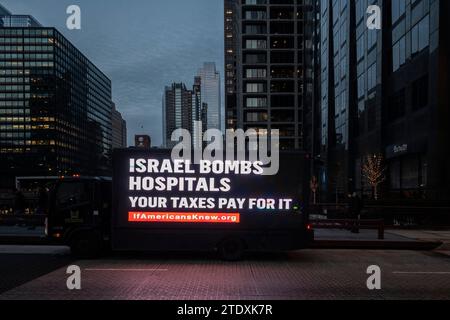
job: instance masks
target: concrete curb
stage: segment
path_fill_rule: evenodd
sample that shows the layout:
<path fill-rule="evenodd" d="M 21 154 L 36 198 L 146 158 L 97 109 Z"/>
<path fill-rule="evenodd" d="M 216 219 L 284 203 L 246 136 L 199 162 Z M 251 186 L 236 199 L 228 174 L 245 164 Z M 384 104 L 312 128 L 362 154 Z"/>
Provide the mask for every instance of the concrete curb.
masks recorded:
<path fill-rule="evenodd" d="M 396 241 L 374 240 L 328 240 L 315 240 L 311 247 L 315 249 L 360 249 L 383 250 L 402 250 L 425 251 L 430 251 L 435 249 L 441 246 L 444 242 L 436 241 Z"/>
<path fill-rule="evenodd" d="M 383 250 L 398 250 L 429 251 L 434 250 L 444 245 L 444 243 L 440 241 L 401 241 L 379 240 L 344 240 L 322 239 L 314 241 L 310 246 L 310 248 L 317 249 L 354 249 L 358 250 L 360 249 Z M 0 245 L 54 245 L 51 241 L 44 237 L 5 236 L 0 236 Z"/>
<path fill-rule="evenodd" d="M 47 238 L 43 237 L 35 237 L 17 236 L 11 235 L 13 236 L 0 236 L 0 245 L 50 245 L 52 244 Z"/>

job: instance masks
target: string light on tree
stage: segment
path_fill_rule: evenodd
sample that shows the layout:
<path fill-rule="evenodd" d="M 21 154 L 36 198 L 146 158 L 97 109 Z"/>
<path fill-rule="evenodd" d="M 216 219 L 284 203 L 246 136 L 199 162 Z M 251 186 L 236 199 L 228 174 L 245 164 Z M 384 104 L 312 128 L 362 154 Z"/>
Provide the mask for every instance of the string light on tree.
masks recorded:
<path fill-rule="evenodd" d="M 375 200 L 378 200 L 378 195 L 379 185 L 383 183 L 386 179 L 385 173 L 386 169 L 383 164 L 384 160 L 383 156 L 380 154 L 371 154 L 373 155 L 368 155 L 364 161 L 363 168 L 362 166 L 363 175 L 367 181 L 370 186 L 372 187 Z"/>

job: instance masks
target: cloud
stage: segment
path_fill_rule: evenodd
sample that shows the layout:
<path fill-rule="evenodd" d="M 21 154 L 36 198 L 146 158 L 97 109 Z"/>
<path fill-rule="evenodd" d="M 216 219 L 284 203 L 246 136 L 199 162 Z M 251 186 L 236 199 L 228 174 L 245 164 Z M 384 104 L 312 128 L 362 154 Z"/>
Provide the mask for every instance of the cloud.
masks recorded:
<path fill-rule="evenodd" d="M 190 86 L 199 67 L 206 61 L 215 61 L 219 70 L 223 70 L 223 0 L 135 0 L 131 1 L 89 0 L 78 0 L 77 4 L 82 8 L 82 31 L 70 31 L 65 28 L 65 7 L 73 2 L 68 0 L 5 0 L 1 2 L 13 12 L 33 15 L 45 25 L 57 27 L 77 47 L 113 81 L 113 98 L 127 122 L 130 144 L 135 133 L 149 133 L 157 146 L 162 140 L 162 95 L 165 86 L 175 82 L 184 82 Z"/>

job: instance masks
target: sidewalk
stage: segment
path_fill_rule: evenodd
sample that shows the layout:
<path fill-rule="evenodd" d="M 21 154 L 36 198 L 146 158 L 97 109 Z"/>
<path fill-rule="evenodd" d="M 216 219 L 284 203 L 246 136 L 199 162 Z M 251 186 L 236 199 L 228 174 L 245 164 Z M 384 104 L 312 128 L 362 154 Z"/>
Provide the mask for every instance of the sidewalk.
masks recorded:
<path fill-rule="evenodd" d="M 315 229 L 315 241 L 313 245 L 314 248 L 325 249 L 370 249 L 393 250 L 433 250 L 437 248 L 445 250 L 445 245 L 448 244 L 450 250 L 450 231 L 435 231 L 415 230 L 393 230 L 389 229 L 385 231 L 385 239 L 379 241 L 377 230 L 362 230 L 357 235 L 347 230 L 321 229 Z"/>
<path fill-rule="evenodd" d="M 417 239 L 425 241 L 436 241 L 436 240 L 444 242 L 444 244 L 450 244 L 450 230 L 435 230 L 437 231 L 431 230 L 405 230 L 399 229 L 397 230 L 388 230 L 389 233 L 394 235 L 411 239 Z"/>
<path fill-rule="evenodd" d="M 435 251 L 440 253 L 445 254 L 450 256 L 450 229 L 448 230 L 389 230 L 390 233 L 400 236 L 408 238 L 416 239 L 422 241 L 426 241 L 430 242 L 437 241 L 442 243 Z"/>

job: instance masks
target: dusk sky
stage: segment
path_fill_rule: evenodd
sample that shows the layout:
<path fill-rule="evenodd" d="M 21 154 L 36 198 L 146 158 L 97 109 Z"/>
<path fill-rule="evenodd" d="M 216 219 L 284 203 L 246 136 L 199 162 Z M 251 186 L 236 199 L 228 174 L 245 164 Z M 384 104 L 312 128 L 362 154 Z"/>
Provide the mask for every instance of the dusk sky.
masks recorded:
<path fill-rule="evenodd" d="M 44 26 L 55 27 L 62 33 L 112 80 L 114 101 L 127 122 L 129 144 L 134 144 L 134 134 L 151 134 L 154 146 L 159 146 L 162 142 L 161 134 L 162 128 L 162 98 L 164 87 L 175 81 L 191 86 L 197 70 L 206 61 L 215 62 L 223 80 L 223 0 L 41 0 L 0 0 L 2 4 L 14 14 L 31 14 Z M 68 30 L 66 26 L 66 8 L 70 5 L 79 5 L 82 11 L 82 30 Z"/>

